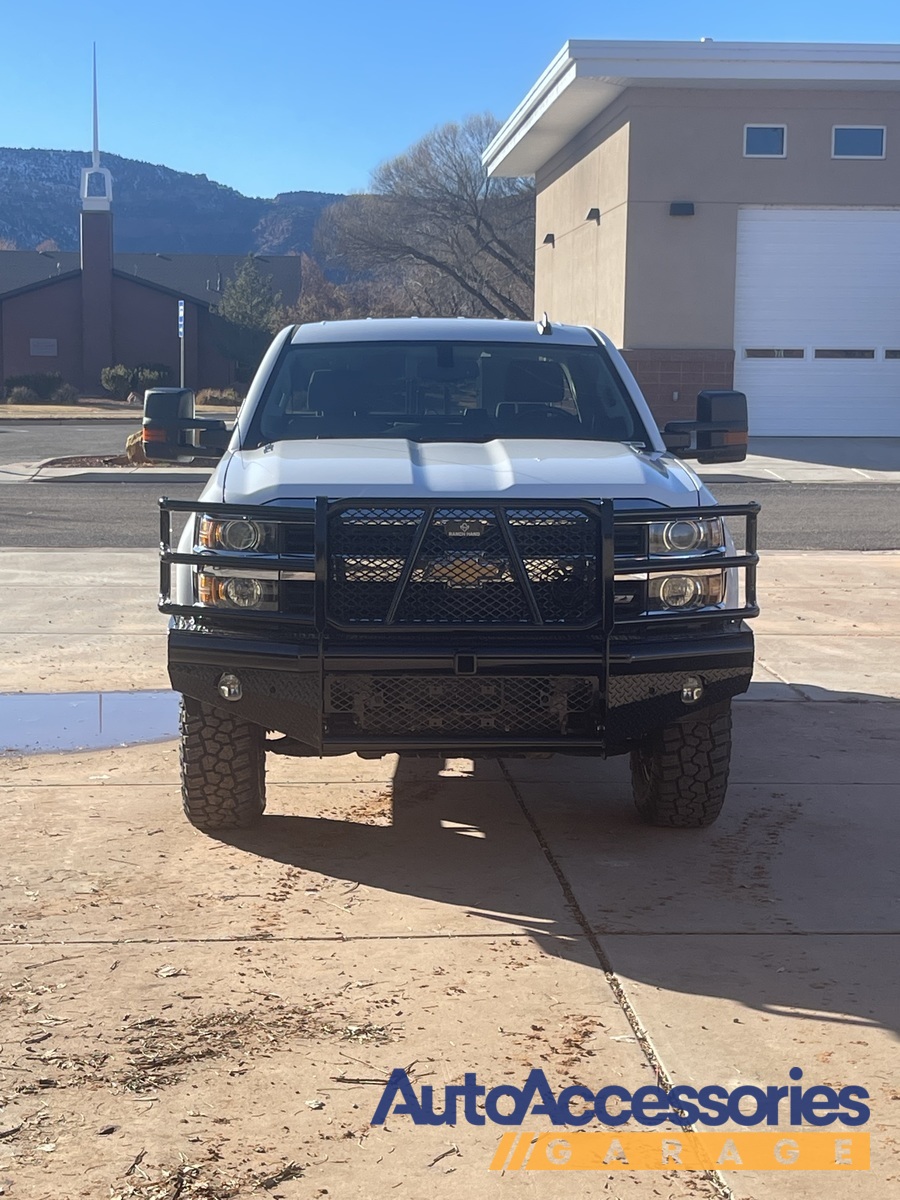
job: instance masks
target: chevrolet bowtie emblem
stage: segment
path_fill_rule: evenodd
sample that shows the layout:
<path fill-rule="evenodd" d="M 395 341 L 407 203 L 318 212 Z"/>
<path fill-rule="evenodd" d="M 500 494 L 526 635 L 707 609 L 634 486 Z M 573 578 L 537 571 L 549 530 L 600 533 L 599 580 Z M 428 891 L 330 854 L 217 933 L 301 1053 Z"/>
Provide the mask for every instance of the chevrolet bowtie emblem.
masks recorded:
<path fill-rule="evenodd" d="M 475 551 L 470 553 L 450 553 L 422 565 L 416 572 L 419 582 L 442 582 L 451 587 L 464 588 L 477 588 L 490 581 L 499 581 L 509 577 L 505 561 L 488 558 L 484 553 Z"/>

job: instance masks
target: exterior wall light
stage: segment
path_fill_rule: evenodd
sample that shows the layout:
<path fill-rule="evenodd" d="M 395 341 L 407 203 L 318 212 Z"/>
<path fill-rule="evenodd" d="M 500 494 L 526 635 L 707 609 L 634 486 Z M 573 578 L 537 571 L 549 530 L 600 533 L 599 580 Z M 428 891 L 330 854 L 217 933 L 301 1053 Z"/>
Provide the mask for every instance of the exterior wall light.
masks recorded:
<path fill-rule="evenodd" d="M 599 225 L 601 218 L 601 210 L 597 207 L 592 207 L 588 212 L 585 219 L 587 221 L 593 221 Z"/>
<path fill-rule="evenodd" d="M 543 240 L 543 245 L 548 245 L 555 246 L 555 235 L 552 233 L 547 233 Z"/>
<path fill-rule="evenodd" d="M 693 202 L 672 202 L 669 206 L 669 216 L 691 216 L 695 215 L 695 207 Z"/>

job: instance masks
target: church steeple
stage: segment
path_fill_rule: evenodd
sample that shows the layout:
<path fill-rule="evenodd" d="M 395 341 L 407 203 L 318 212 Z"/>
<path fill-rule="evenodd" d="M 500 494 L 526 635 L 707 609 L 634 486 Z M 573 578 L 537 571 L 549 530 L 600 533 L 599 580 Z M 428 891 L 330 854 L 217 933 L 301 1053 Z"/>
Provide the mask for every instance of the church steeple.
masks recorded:
<path fill-rule="evenodd" d="M 81 256 L 82 328 L 82 359 L 83 387 L 99 390 L 102 369 L 115 363 L 113 351 L 113 214 L 111 208 L 111 177 L 109 171 L 99 165 L 99 149 L 96 52 L 95 45 L 93 57 L 93 144 L 92 165 L 82 170 L 80 228 Z"/>
<path fill-rule="evenodd" d="M 93 141 L 91 166 L 82 169 L 80 190 L 82 211 L 110 211 L 112 198 L 112 180 L 109 170 L 100 166 L 96 42 L 93 48 Z"/>

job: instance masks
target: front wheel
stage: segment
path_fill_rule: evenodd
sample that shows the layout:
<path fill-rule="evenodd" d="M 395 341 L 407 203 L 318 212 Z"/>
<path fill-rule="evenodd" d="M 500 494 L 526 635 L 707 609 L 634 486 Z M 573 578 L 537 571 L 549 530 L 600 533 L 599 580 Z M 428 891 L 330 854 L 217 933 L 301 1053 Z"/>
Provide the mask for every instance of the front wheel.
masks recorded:
<path fill-rule="evenodd" d="M 634 802 L 642 819 L 652 825 L 682 828 L 698 828 L 710 825 L 716 820 L 724 804 L 730 765 L 732 720 L 730 700 L 690 715 L 654 733 L 639 747 L 631 752 L 631 771 Z"/>
<path fill-rule="evenodd" d="M 180 721 L 181 737 L 180 760 L 183 810 L 191 824 L 204 831 L 250 826 L 260 819 L 265 809 L 265 730 L 194 698 L 182 696 Z"/>

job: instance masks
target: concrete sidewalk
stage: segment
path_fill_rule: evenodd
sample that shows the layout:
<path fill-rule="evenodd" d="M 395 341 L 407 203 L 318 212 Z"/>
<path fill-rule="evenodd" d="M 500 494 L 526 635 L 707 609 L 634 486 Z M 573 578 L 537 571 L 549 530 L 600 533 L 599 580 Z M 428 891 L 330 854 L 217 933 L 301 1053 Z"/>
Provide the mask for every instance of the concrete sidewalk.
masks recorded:
<path fill-rule="evenodd" d="M 0 692 L 152 689 L 168 687 L 163 644 L 168 620 L 155 610 L 159 558 L 153 549 L 0 549 L 0 585 L 5 602 L 0 613 Z M 753 623 L 757 644 L 756 695 L 778 700 L 827 698 L 831 702 L 874 695 L 900 700 L 900 552 L 766 552 L 759 570 L 761 617 Z"/>
<path fill-rule="evenodd" d="M 109 399 L 97 399 L 84 399 L 73 405 L 34 404 L 28 405 L 17 405 L 0 403 L 0 420 L 20 421 L 48 421 L 54 423 L 68 420 L 91 421 L 112 421 L 140 419 L 142 406 Z"/>
<path fill-rule="evenodd" d="M 747 458 L 743 463 L 694 466 L 701 476 L 710 481 L 744 481 L 806 483 L 900 483 L 900 438 L 751 438 Z"/>
<path fill-rule="evenodd" d="M 495 1126 L 417 1127 L 400 1115 L 375 1128 L 369 1123 L 388 1071 L 410 1064 L 414 1080 L 441 1089 L 475 1070 L 481 1083 L 521 1085 L 531 1066 L 542 1066 L 552 1086 L 654 1083 L 656 1064 L 679 1084 L 783 1086 L 797 1064 L 806 1084 L 863 1085 L 871 1093 L 871 1172 L 723 1172 L 735 1200 L 885 1200 L 900 1169 L 895 1060 L 900 924 L 895 838 L 900 684 L 900 553 L 767 553 L 760 572 L 759 666 L 751 692 L 735 706 L 735 750 L 726 812 L 710 831 L 648 830 L 632 814 L 626 760 L 273 759 L 269 772 L 269 814 L 258 828 L 213 840 L 194 832 L 178 812 L 175 743 L 0 760 L 0 786 L 7 812 L 2 871 L 5 973 L 0 1038 L 14 1067 L 0 1145 L 0 1179 L 16 1197 L 127 1195 L 129 1185 L 175 1176 L 186 1162 L 208 1195 L 253 1196 L 273 1177 L 283 1199 L 498 1196 L 516 1188 L 545 1200 L 576 1200 L 599 1193 L 623 1200 L 720 1200 L 727 1194 L 708 1176 L 658 1172 L 489 1174 L 486 1167 L 504 1129 Z M 152 551 L 0 551 L 0 691 L 79 691 L 164 687 L 164 620 L 155 612 L 156 564 Z"/>

